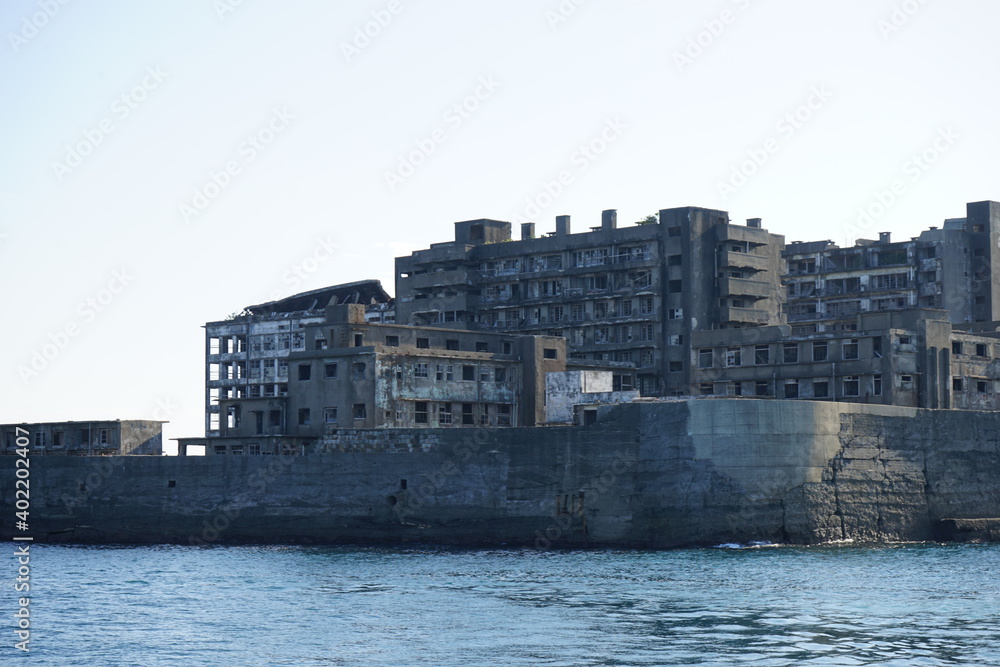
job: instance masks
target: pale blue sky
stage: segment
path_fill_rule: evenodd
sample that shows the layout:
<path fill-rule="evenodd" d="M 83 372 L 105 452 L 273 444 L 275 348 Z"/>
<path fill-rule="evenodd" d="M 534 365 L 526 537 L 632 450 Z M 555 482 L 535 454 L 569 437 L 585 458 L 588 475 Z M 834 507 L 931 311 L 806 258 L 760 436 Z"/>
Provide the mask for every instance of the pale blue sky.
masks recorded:
<path fill-rule="evenodd" d="M 792 240 L 853 239 L 858 213 L 897 180 L 902 193 L 863 234 L 892 231 L 899 239 L 964 213 L 965 202 L 1000 198 L 1000 134 L 997 130 L 1000 5 L 991 0 L 885 1 L 720 0 L 716 2 L 567 0 L 498 2 L 189 0 L 155 3 L 6 0 L 0 9 L 3 122 L 0 126 L 0 277 L 6 308 L 0 422 L 111 418 L 169 418 L 168 438 L 203 434 L 203 324 L 277 295 L 366 278 L 379 278 L 391 293 L 393 257 L 452 237 L 452 222 L 481 216 L 517 221 L 533 201 L 543 204 L 535 217 L 540 232 L 551 230 L 555 215 L 570 214 L 578 231 L 597 223 L 604 208 L 618 208 L 620 225 L 668 207 L 694 205 L 728 210 L 735 220 L 761 216 L 767 228 Z M 387 178 L 420 143 L 435 150 L 400 183 Z M 720 188 L 752 153 L 767 160 L 729 193 Z M 368 43 L 348 48 L 376 12 L 386 23 Z M 29 377 L 21 378 L 36 352 L 61 342 Z M 212 198 L 195 216 L 183 212 L 207 186 Z M 544 186 L 563 173 L 565 186 L 550 204 Z M 227 186 L 216 189 L 210 176 L 232 162 L 239 172 L 216 178 Z M 937 160 L 924 169 L 907 162 L 926 151 Z M 603 153 L 586 158 L 578 149 L 592 142 Z M 458 115 L 452 108 L 472 96 L 469 112 Z M 67 153 L 82 146 L 79 162 Z"/>

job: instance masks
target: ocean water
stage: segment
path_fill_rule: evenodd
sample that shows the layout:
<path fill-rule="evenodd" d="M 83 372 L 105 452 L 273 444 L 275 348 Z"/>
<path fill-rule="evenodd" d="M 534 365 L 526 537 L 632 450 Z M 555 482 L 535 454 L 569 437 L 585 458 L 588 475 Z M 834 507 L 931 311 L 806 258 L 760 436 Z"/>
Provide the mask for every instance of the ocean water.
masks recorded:
<path fill-rule="evenodd" d="M 292 547 L 63 547 L 35 545 L 31 547 L 31 651 L 27 654 L 14 648 L 14 548 L 0 558 L 4 626 L 0 665 L 226 665 L 365 665 L 1000 665 L 1000 545 L 899 545 L 883 547 L 780 547 L 700 549 L 663 552 L 405 549 Z"/>

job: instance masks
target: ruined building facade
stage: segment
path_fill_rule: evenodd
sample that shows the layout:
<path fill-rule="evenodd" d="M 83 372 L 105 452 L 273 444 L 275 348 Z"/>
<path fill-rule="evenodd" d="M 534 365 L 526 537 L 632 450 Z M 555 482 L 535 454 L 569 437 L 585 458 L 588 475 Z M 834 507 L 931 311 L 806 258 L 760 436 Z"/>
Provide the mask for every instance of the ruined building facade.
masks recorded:
<path fill-rule="evenodd" d="M 396 259 L 396 315 L 398 323 L 564 336 L 573 358 L 628 363 L 637 367 L 639 389 L 648 396 L 685 394 L 690 383 L 690 339 L 693 331 L 781 324 L 781 237 L 766 232 L 754 218 L 746 226 L 731 224 L 727 212 L 689 207 L 659 211 L 659 218 L 619 229 L 616 210 L 603 211 L 600 225 L 573 235 L 569 216 L 557 217 L 555 231 L 536 239 L 534 223 L 521 224 L 520 240 L 511 239 L 511 223 L 484 219 L 455 223 L 455 239 Z"/>
<path fill-rule="evenodd" d="M 952 323 L 1000 321 L 1000 282 L 992 278 L 1000 273 L 1000 203 L 987 201 L 967 204 L 967 217 L 946 220 L 941 230 L 934 226 L 909 241 L 892 242 L 889 233 L 880 234 L 879 240 L 858 240 L 854 247 L 842 248 L 830 241 L 796 242 L 786 247 L 782 254 L 788 266 L 784 282 L 787 294 L 786 315 L 794 333 L 849 331 L 854 327 L 857 313 L 890 311 L 914 308 L 943 309 Z"/>
<path fill-rule="evenodd" d="M 695 369 L 690 394 L 852 402 L 941 409 L 1000 410 L 1000 332 L 978 331 L 972 326 L 955 328 L 944 310 L 910 309 L 857 314 L 853 319 L 851 328 L 811 333 L 793 333 L 790 326 L 764 327 L 754 330 L 697 332 L 693 337 L 692 364 Z"/>

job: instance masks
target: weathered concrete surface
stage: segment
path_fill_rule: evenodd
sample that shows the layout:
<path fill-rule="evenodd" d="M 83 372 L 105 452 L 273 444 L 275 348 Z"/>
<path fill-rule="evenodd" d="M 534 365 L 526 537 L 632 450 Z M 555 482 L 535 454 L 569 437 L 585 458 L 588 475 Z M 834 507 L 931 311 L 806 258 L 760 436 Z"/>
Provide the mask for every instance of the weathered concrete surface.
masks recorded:
<path fill-rule="evenodd" d="M 434 543 L 477 545 L 534 545 L 542 548 L 605 545 L 663 547 L 754 540 L 807 543 L 849 539 L 867 541 L 934 539 L 941 519 L 976 519 L 1000 515 L 1000 415 L 980 412 L 940 411 L 821 402 L 714 399 L 661 403 L 645 402 L 602 408 L 602 423 L 587 427 L 388 430 L 329 440 L 324 453 L 295 456 L 140 457 L 35 457 L 31 462 L 31 533 L 37 541 L 209 543 L 213 542 Z M 14 534 L 14 456 L 0 457 L 0 526 L 5 539 Z"/>

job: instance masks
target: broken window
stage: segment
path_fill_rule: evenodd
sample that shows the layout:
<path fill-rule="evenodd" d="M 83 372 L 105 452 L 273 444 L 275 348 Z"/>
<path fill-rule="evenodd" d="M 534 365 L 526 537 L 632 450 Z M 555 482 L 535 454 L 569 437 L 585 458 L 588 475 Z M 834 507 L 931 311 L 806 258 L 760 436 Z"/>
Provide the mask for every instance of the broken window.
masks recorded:
<path fill-rule="evenodd" d="M 843 380 L 843 395 L 849 397 L 860 396 L 860 382 L 858 376 L 846 376 Z"/>
<path fill-rule="evenodd" d="M 553 348 L 543 348 L 543 359 L 558 359 L 558 353 L 557 349 Z"/>
<path fill-rule="evenodd" d="M 428 363 L 419 362 L 414 365 L 414 378 L 428 378 Z"/>
<path fill-rule="evenodd" d="M 455 339 L 447 339 L 446 342 L 446 350 L 457 351 L 459 350 L 459 340 Z"/>
<path fill-rule="evenodd" d="M 311 380 L 311 364 L 299 364 L 298 369 L 298 380 L 302 381 Z"/>
<path fill-rule="evenodd" d="M 511 426 L 512 422 L 512 406 L 508 404 L 499 404 L 497 407 L 497 426 Z"/>
<path fill-rule="evenodd" d="M 438 415 L 439 419 L 439 424 L 446 425 L 451 425 L 453 422 L 452 408 L 451 403 L 442 403 L 439 407 Z"/>
<path fill-rule="evenodd" d="M 395 335 L 387 335 L 385 338 L 385 342 L 386 346 L 391 347 L 399 347 L 399 337 Z"/>
<path fill-rule="evenodd" d="M 855 360 L 859 358 L 859 347 L 858 340 L 846 340 L 843 345 L 843 360 Z"/>
<path fill-rule="evenodd" d="M 699 368 L 703 369 L 712 368 L 713 364 L 713 350 L 709 348 L 699 350 Z"/>
<path fill-rule="evenodd" d="M 338 363 L 324 363 L 324 379 L 337 379 L 338 375 Z"/>
<path fill-rule="evenodd" d="M 363 403 L 359 404 L 354 404 L 353 409 L 353 419 L 357 420 L 361 420 L 366 419 L 366 404 Z"/>
<path fill-rule="evenodd" d="M 338 420 L 338 407 L 328 407 L 324 409 L 324 424 L 336 424 Z"/>
<path fill-rule="evenodd" d="M 478 352 L 485 353 L 489 351 L 489 347 L 487 342 L 483 341 L 477 341 L 475 344 L 475 351 Z"/>
<path fill-rule="evenodd" d="M 769 364 L 769 353 L 770 349 L 768 345 L 757 345 L 755 348 L 755 365 L 764 365 Z"/>
<path fill-rule="evenodd" d="M 873 394 L 877 396 L 882 395 L 883 388 L 882 387 L 882 374 L 877 374 L 873 376 Z"/>
<path fill-rule="evenodd" d="M 797 379 L 792 380 L 786 380 L 784 386 L 784 397 L 790 399 L 799 398 L 799 384 Z"/>
<path fill-rule="evenodd" d="M 428 422 L 427 402 L 414 402 L 414 422 L 420 424 L 427 424 Z"/>
<path fill-rule="evenodd" d="M 755 382 L 755 396 L 769 396 L 768 382 L 766 381 L 760 380 Z"/>
<path fill-rule="evenodd" d="M 475 381 L 476 377 L 476 370 L 475 366 L 467 365 L 462 366 L 463 374 L 463 381 Z"/>
<path fill-rule="evenodd" d="M 99 434 L 99 443 L 102 445 L 109 445 L 109 429 L 100 429 Z"/>
<path fill-rule="evenodd" d="M 366 363 L 362 362 L 352 363 L 352 380 L 357 381 L 365 379 Z"/>
<path fill-rule="evenodd" d="M 813 343 L 812 348 L 812 360 L 815 362 L 825 361 L 828 356 L 828 351 L 827 342 L 823 341 L 818 341 Z"/>
<path fill-rule="evenodd" d="M 741 348 L 737 347 L 727 348 L 725 355 L 725 367 L 737 367 L 742 365 L 741 358 Z"/>
<path fill-rule="evenodd" d="M 310 425 L 311 419 L 311 414 L 309 408 L 300 408 L 298 411 L 298 424 L 301 426 L 306 426 Z"/>
<path fill-rule="evenodd" d="M 462 425 L 475 425 L 474 414 L 474 405 L 470 403 L 462 403 Z"/>
<path fill-rule="evenodd" d="M 963 378 L 959 377 L 955 377 L 953 380 L 952 387 L 953 391 L 964 391 L 964 385 Z"/>
<path fill-rule="evenodd" d="M 813 396 L 816 398 L 825 398 L 829 396 L 829 381 L 825 380 L 814 380 L 813 385 Z"/>
<path fill-rule="evenodd" d="M 429 349 L 430 345 L 429 344 L 429 338 L 416 338 L 416 347 L 419 349 Z"/>

